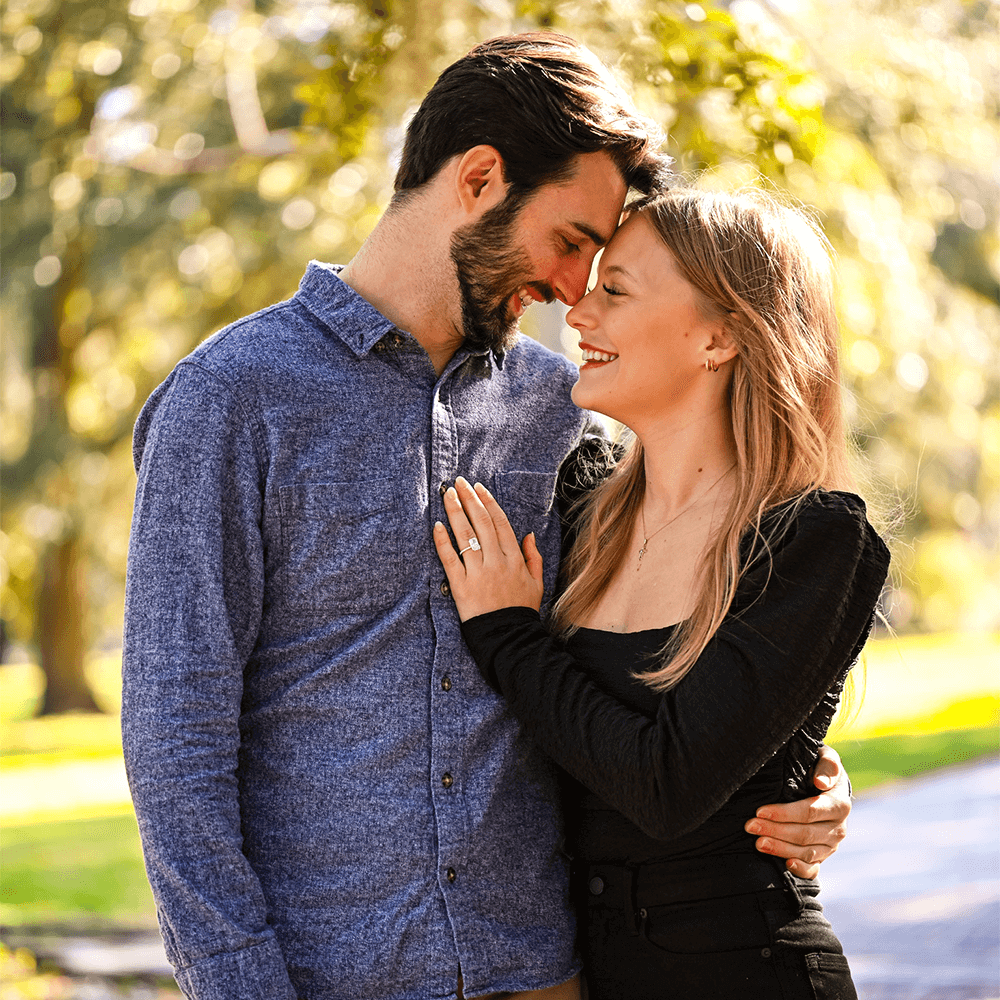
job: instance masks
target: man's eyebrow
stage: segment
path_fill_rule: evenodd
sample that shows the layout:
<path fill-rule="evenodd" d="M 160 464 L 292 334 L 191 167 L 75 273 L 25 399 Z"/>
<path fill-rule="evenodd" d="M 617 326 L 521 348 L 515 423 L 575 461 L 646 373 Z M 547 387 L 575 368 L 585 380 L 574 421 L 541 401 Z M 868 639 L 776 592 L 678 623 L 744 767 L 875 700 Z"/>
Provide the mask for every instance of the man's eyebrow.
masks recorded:
<path fill-rule="evenodd" d="M 610 241 L 610 236 L 605 237 L 591 226 L 585 222 L 571 221 L 570 225 L 599 247 L 605 246 Z"/>

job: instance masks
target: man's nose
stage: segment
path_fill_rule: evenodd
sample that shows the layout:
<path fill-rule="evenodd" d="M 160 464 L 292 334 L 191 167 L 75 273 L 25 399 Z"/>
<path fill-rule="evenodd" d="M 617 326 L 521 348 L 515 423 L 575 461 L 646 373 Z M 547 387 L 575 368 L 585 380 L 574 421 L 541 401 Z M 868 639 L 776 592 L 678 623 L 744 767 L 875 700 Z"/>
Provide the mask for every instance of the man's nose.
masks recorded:
<path fill-rule="evenodd" d="M 582 259 L 567 264 L 555 283 L 556 297 L 566 305 L 573 306 L 581 300 L 586 293 L 590 272 L 591 264 L 589 260 Z"/>

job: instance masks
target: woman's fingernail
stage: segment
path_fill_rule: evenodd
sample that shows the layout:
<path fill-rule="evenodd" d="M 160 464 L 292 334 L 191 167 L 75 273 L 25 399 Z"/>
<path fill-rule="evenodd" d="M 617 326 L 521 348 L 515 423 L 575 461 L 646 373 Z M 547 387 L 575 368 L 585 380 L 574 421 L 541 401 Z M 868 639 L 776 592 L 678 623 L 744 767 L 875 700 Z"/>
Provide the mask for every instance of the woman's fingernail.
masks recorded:
<path fill-rule="evenodd" d="M 755 821 L 751 821 L 746 828 L 748 832 L 755 835 L 760 833 L 762 829 L 761 825 Z"/>

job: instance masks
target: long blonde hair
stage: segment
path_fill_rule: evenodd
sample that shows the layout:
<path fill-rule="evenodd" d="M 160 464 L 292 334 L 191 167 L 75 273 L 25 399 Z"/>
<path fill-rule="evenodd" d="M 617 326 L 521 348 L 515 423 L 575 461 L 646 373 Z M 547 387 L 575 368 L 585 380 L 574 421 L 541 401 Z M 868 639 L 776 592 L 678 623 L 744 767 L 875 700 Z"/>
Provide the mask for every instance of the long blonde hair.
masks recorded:
<path fill-rule="evenodd" d="M 697 578 L 694 611 L 675 631 L 661 654 L 660 668 L 640 675 L 653 687 L 663 691 L 675 685 L 693 665 L 724 619 L 749 560 L 768 548 L 789 517 L 762 534 L 762 519 L 766 511 L 784 502 L 800 500 L 816 488 L 838 489 L 850 486 L 839 369 L 838 326 L 833 301 L 831 256 L 826 238 L 804 213 L 781 204 L 772 196 L 756 190 L 730 194 L 680 190 L 646 200 L 632 208 L 652 225 L 684 277 L 694 288 L 705 317 L 721 319 L 739 354 L 731 361 L 730 409 L 737 454 L 735 487 L 718 534 L 710 542 Z M 564 590 L 553 609 L 553 624 L 562 634 L 571 634 L 604 593 L 625 556 L 646 487 L 642 444 L 634 438 L 610 476 L 582 501 L 575 542 L 563 567 Z M 749 529 L 756 533 L 753 545 L 741 552 L 740 543 Z"/>

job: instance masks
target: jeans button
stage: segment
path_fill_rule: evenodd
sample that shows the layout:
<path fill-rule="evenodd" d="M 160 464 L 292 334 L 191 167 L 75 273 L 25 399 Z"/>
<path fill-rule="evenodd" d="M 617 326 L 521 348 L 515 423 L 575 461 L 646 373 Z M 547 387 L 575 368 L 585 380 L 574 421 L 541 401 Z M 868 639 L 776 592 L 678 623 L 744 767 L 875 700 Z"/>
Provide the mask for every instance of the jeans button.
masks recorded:
<path fill-rule="evenodd" d="M 590 892 L 594 895 L 600 895 L 604 889 L 604 881 L 599 877 L 595 877 L 590 880 L 589 885 Z"/>

